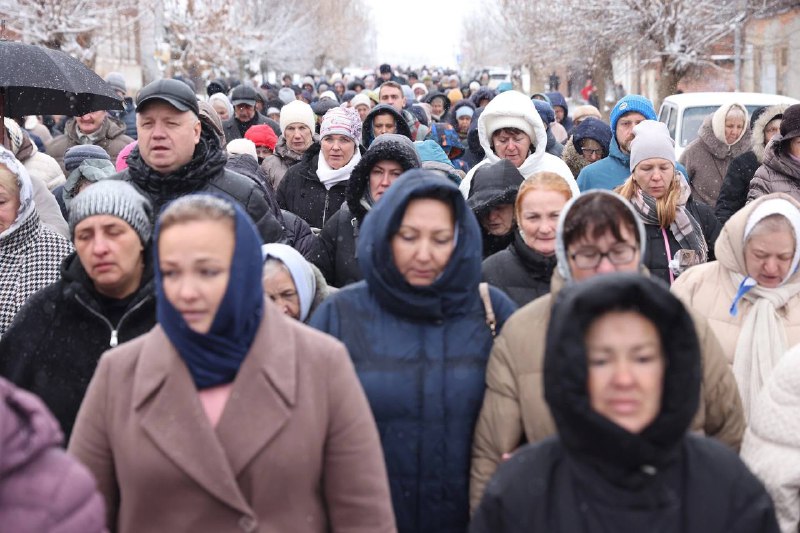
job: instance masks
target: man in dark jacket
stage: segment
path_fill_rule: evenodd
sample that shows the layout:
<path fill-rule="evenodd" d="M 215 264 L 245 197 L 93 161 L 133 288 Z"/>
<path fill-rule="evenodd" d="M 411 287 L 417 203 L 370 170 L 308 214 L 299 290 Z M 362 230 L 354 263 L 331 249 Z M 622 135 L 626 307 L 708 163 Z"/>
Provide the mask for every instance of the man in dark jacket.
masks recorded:
<path fill-rule="evenodd" d="M 262 190 L 247 178 L 226 169 L 226 156 L 215 133 L 199 120 L 199 106 L 195 95 L 189 87 L 178 80 L 162 79 L 148 85 L 140 91 L 137 103 L 137 127 L 139 135 L 138 145 L 131 153 L 127 161 L 129 168 L 113 177 L 130 182 L 152 202 L 154 217 L 170 201 L 185 194 L 202 191 L 227 195 L 242 204 L 258 228 L 265 243 L 281 241 L 283 232 L 280 224 L 270 211 Z"/>
<path fill-rule="evenodd" d="M 0 342 L 0 374 L 41 397 L 57 418 L 62 429 L 68 438 L 87 387 L 103 352 L 150 330 L 156 321 L 151 245 L 150 203 L 128 183 L 114 180 L 104 180 L 86 187 L 72 202 L 69 223 L 76 251 L 64 259 L 61 268 L 61 279 L 34 294 L 20 310 Z"/>
<path fill-rule="evenodd" d="M 318 257 L 313 260 L 331 286 L 340 287 L 363 279 L 356 256 L 357 239 L 363 219 L 399 175 L 408 170 L 420 167 L 420 160 L 413 144 L 407 136 L 395 134 L 384 134 L 375 140 L 351 173 L 346 192 L 346 201 L 339 210 L 325 224 L 320 234 L 321 251 Z"/>
<path fill-rule="evenodd" d="M 270 126 L 278 137 L 281 133 L 279 124 L 263 115 L 259 114 L 256 108 L 257 91 L 252 87 L 247 85 L 239 85 L 231 92 L 231 103 L 234 109 L 234 116 L 225 121 L 223 126 L 226 142 L 230 142 L 235 139 L 242 138 L 250 127 L 255 125 L 266 124 Z"/>

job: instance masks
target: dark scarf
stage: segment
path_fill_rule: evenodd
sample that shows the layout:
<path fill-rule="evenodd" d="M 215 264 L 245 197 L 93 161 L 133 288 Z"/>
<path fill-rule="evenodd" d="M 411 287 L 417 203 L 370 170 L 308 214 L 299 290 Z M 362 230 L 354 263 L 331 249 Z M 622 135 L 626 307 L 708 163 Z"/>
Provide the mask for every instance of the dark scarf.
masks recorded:
<path fill-rule="evenodd" d="M 235 118 L 235 122 L 242 138 L 244 138 L 247 131 L 252 125 L 257 125 L 258 121 L 258 113 L 257 112 L 250 121 L 246 122 L 242 122 Z"/>
<path fill-rule="evenodd" d="M 199 142 L 196 146 L 192 158 L 189 162 L 170 174 L 162 175 L 147 165 L 141 156 L 138 146 L 134 148 L 127 160 L 131 179 L 136 186 L 150 195 L 154 203 L 154 214 L 158 213 L 163 205 L 176 198 L 203 189 L 213 177 L 224 171 L 227 158 L 216 135 L 203 126 Z"/>
<path fill-rule="evenodd" d="M 263 315 L 264 299 L 261 281 L 262 264 L 261 239 L 254 225 L 238 203 L 230 202 L 236 211 L 235 232 L 235 246 L 227 289 L 208 333 L 201 334 L 191 330 L 180 314 L 165 296 L 158 257 L 158 241 L 160 234 L 160 223 L 156 228 L 154 243 L 156 290 L 157 320 L 187 366 L 198 390 L 232 382 L 249 350 L 259 327 Z"/>

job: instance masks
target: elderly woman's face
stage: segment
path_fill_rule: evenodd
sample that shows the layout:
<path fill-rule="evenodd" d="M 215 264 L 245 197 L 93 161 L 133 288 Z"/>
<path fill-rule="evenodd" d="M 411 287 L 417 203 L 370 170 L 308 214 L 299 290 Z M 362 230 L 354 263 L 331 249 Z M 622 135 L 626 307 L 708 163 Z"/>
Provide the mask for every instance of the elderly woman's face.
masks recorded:
<path fill-rule="evenodd" d="M 158 243 L 159 259 L 163 288 L 166 297 L 173 306 L 179 312 L 190 329 L 202 335 L 209 332 L 220 304 L 226 292 L 229 279 L 235 242 L 232 224 L 216 220 L 201 220 L 175 224 L 162 231 Z"/>
<path fill-rule="evenodd" d="M 300 318 L 300 302 L 298 293 L 294 282 L 290 274 L 283 267 L 271 267 L 265 274 L 262 281 L 263 287 L 268 297 L 278 306 L 284 314 L 299 321 Z"/>
<path fill-rule="evenodd" d="M 800 159 L 800 137 L 794 137 L 789 142 L 789 150 L 792 155 Z"/>
<path fill-rule="evenodd" d="M 739 138 L 745 126 L 745 118 L 740 110 L 737 108 L 728 112 L 725 119 L 725 136 L 727 145 L 734 144 Z"/>
<path fill-rule="evenodd" d="M 493 133 L 492 138 L 492 146 L 496 155 L 502 159 L 506 159 L 512 162 L 518 169 L 528 157 L 532 143 L 530 137 L 521 130 L 502 129 Z"/>
<path fill-rule="evenodd" d="M 654 421 L 660 410 L 665 366 L 659 334 L 653 323 L 637 312 L 607 312 L 592 323 L 585 336 L 588 373 L 588 391 L 592 409 L 615 424 L 634 434 L 640 433 Z"/>
<path fill-rule="evenodd" d="M 503 236 L 508 234 L 514 226 L 514 206 L 511 204 L 504 204 L 493 208 L 481 217 L 480 223 L 488 233 L 495 236 Z"/>
<path fill-rule="evenodd" d="M 427 286 L 433 284 L 447 266 L 455 246 L 455 231 L 452 208 L 439 199 L 421 198 L 409 202 L 397 233 L 392 237 L 391 248 L 396 267 L 411 286 Z"/>
<path fill-rule="evenodd" d="M 745 246 L 744 255 L 747 275 L 756 280 L 761 287 L 768 288 L 777 288 L 789 272 L 794 254 L 795 248 L 795 240 L 793 234 L 788 230 L 769 232 L 758 232 L 755 228 Z"/>
<path fill-rule="evenodd" d="M 229 113 L 228 108 L 225 103 L 218 100 L 212 101 L 212 106 L 219 116 L 222 121 L 227 121 L 230 117 Z"/>
<path fill-rule="evenodd" d="M 0 187 L 0 232 L 7 230 L 15 221 L 17 217 L 20 203 L 19 193 L 9 189 L 1 184 Z"/>

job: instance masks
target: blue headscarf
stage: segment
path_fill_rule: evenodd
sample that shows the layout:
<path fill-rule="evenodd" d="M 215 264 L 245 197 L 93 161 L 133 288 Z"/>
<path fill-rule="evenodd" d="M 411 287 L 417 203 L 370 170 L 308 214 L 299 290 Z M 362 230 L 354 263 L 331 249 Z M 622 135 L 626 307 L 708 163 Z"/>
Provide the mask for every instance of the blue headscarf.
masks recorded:
<path fill-rule="evenodd" d="M 235 208 L 235 244 L 227 289 L 208 333 L 202 334 L 193 331 L 165 295 L 158 254 L 161 222 L 156 225 L 154 240 L 157 320 L 187 366 L 195 384 L 199 390 L 232 382 L 251 346 L 261 322 L 264 309 L 264 295 L 261 283 L 262 262 L 261 249 L 262 241 L 252 221 L 238 203 L 223 199 Z"/>

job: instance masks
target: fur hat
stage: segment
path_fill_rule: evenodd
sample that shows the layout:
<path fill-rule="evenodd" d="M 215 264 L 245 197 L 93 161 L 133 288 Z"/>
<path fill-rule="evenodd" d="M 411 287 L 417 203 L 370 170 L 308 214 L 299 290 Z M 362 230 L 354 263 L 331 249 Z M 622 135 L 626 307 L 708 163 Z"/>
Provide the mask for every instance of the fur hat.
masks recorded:
<path fill-rule="evenodd" d="M 299 100 L 295 100 L 286 105 L 281 109 L 280 116 L 280 127 L 283 132 L 289 124 L 296 123 L 300 123 L 306 125 L 312 132 L 315 131 L 316 121 L 315 115 L 310 105 Z"/>
<path fill-rule="evenodd" d="M 631 144 L 630 167 L 631 173 L 639 163 L 645 160 L 655 158 L 665 159 L 671 162 L 674 168 L 676 163 L 674 140 L 670 137 L 667 125 L 659 121 L 653 120 L 645 120 L 634 127 L 633 130 L 635 136 Z"/>

